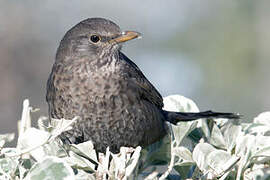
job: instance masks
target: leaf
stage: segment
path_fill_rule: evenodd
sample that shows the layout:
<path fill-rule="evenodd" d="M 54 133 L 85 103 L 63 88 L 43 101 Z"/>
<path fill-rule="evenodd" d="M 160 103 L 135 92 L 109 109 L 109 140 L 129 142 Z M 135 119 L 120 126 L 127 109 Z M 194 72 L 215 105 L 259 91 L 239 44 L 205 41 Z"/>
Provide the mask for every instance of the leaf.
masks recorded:
<path fill-rule="evenodd" d="M 266 112 L 264 112 L 260 114 L 255 118 L 254 119 L 253 123 L 254 122 L 255 123 L 268 125 L 269 128 L 270 124 L 270 111 Z"/>
<path fill-rule="evenodd" d="M 250 124 L 246 127 L 245 132 L 247 134 L 262 135 L 269 135 L 270 133 L 270 125 L 263 124 L 259 123 L 253 123 L 251 124 Z"/>
<path fill-rule="evenodd" d="M 178 157 L 180 161 L 179 161 L 174 164 L 179 166 L 182 165 L 193 165 L 195 163 L 192 158 L 192 153 L 186 148 L 182 146 L 180 147 L 173 148 L 173 153 Z"/>
<path fill-rule="evenodd" d="M 247 179 L 269 180 L 270 178 L 270 168 L 262 164 L 258 164 L 260 165 L 254 165 L 251 170 L 250 168 L 246 170 L 244 174 L 244 178 Z"/>
<path fill-rule="evenodd" d="M 163 99 L 164 106 L 163 109 L 167 111 L 184 112 L 199 112 L 199 110 L 197 106 L 192 100 L 180 95 L 171 95 L 164 98 Z"/>
<path fill-rule="evenodd" d="M 225 128 L 224 126 L 223 128 L 224 132 L 223 131 L 225 143 L 227 148 L 227 151 L 232 152 L 233 149 L 236 145 L 236 140 L 242 132 L 241 133 L 242 127 L 240 125 L 236 125 L 232 123 L 228 123 Z"/>
<path fill-rule="evenodd" d="M 75 178 L 73 171 L 71 167 L 67 165 L 67 163 L 61 159 L 56 157 L 47 157 L 42 160 L 42 161 L 35 164 L 30 170 L 25 179 L 26 180 L 51 180 L 57 180 L 61 179 L 70 180 L 74 180 Z"/>
<path fill-rule="evenodd" d="M 18 160 L 13 158 L 2 158 L 4 159 L 0 159 L 0 174 L 2 174 L 1 172 L 11 175 L 15 173 L 18 162 Z"/>
<path fill-rule="evenodd" d="M 30 112 L 32 111 L 32 107 L 30 107 L 30 104 L 28 99 L 25 99 L 23 102 L 23 109 L 21 119 L 18 123 L 18 128 L 19 126 L 18 133 L 20 138 L 20 135 L 26 131 L 27 129 L 31 127 L 31 119 Z"/>
<path fill-rule="evenodd" d="M 229 153 L 225 151 L 216 149 L 214 147 L 207 143 L 199 143 L 195 148 L 193 152 L 193 159 L 197 164 L 197 165 L 207 178 L 217 178 L 222 177 L 223 179 L 227 177 L 228 176 L 230 171 L 239 160 L 240 158 L 234 155 L 233 156 Z"/>
<path fill-rule="evenodd" d="M 49 131 L 50 121 L 48 117 L 42 116 L 38 118 L 38 125 L 39 129 L 45 131 Z"/>
<path fill-rule="evenodd" d="M 216 150 L 213 146 L 207 143 L 200 143 L 195 146 L 195 147 L 192 155 L 193 159 L 196 163 L 199 169 L 205 173 L 209 170 L 209 165 L 207 163 L 207 159 L 210 153 Z"/>
<path fill-rule="evenodd" d="M 93 141 L 87 141 L 82 143 L 76 144 L 72 144 L 71 146 L 71 150 L 78 154 L 79 155 L 83 157 L 87 157 L 85 158 L 90 159 L 96 162 L 98 162 L 95 149 L 94 150 L 94 146 L 92 142 Z"/>
<path fill-rule="evenodd" d="M 231 154 L 225 151 L 221 150 L 216 150 L 212 152 L 211 152 L 208 156 L 206 161 L 210 168 L 213 173 L 218 177 L 222 176 L 224 174 L 234 166 L 239 159 L 239 158 L 235 156 L 231 156 Z"/>
<path fill-rule="evenodd" d="M 15 133 L 9 133 L 7 134 L 0 134 L 0 149 L 3 148 L 6 142 L 10 142 L 14 140 L 15 136 Z"/>
<path fill-rule="evenodd" d="M 197 121 L 194 121 L 190 122 L 183 122 L 179 123 L 176 125 L 170 124 L 172 128 L 173 134 L 173 136 L 176 142 L 176 146 L 179 146 L 181 143 L 183 139 L 184 138 L 190 134 L 196 127 L 198 122 Z"/>
<path fill-rule="evenodd" d="M 256 152 L 252 157 L 252 162 L 257 163 L 262 163 L 266 162 L 270 160 L 270 146 L 263 148 Z"/>
<path fill-rule="evenodd" d="M 213 126 L 211 130 L 209 141 L 211 144 L 217 147 L 224 149 L 226 149 L 226 144 L 223 136 L 220 130 L 216 124 L 214 123 L 213 122 Z"/>
<path fill-rule="evenodd" d="M 248 167 L 250 163 L 250 159 L 252 155 L 251 152 L 252 146 L 254 146 L 255 141 L 255 137 L 254 135 L 246 134 L 248 135 L 243 135 L 239 134 L 241 135 L 236 139 L 236 143 L 235 154 L 241 158 L 238 165 L 237 178 L 235 179 L 240 180 L 242 175 L 242 174 L 246 168 L 247 167 Z"/>
<path fill-rule="evenodd" d="M 77 154 L 72 151 L 70 151 L 69 154 L 69 156 L 63 158 L 68 165 L 74 168 L 83 170 L 89 172 L 95 172 L 95 165 L 93 164 L 89 161 L 83 157 Z"/>
<path fill-rule="evenodd" d="M 51 136 L 51 134 L 45 131 L 40 130 L 35 128 L 28 128 L 19 138 L 17 148 L 21 150 L 22 151 L 30 151 L 26 153 L 32 154 L 31 155 L 34 159 L 38 161 L 42 161 L 45 156 L 52 155 L 58 155 L 63 152 L 59 146 L 56 140 L 53 140 L 55 141 L 49 143 L 49 141 L 48 141 Z"/>
<path fill-rule="evenodd" d="M 134 171 L 137 167 L 139 161 L 141 149 L 142 149 L 139 145 L 135 150 L 131 157 L 129 161 L 130 163 L 127 164 L 126 171 L 125 173 L 126 177 L 130 177 L 132 173 L 134 174 Z M 134 175 L 135 176 L 138 176 L 136 175 L 138 174 Z"/>
<path fill-rule="evenodd" d="M 255 138 L 253 146 L 251 146 L 251 162 L 258 163 L 264 163 L 270 160 L 270 136 L 268 136 L 256 135 Z"/>
<path fill-rule="evenodd" d="M 189 178 L 188 177 L 190 173 L 186 173 L 192 171 L 191 167 L 195 164 L 195 163 L 192 158 L 192 153 L 186 148 L 182 146 L 183 147 L 177 147 L 173 148 L 173 152 L 176 156 L 178 159 L 174 164 L 174 168 L 178 173 L 181 177 L 183 179 Z"/>
<path fill-rule="evenodd" d="M 167 135 L 159 141 L 155 143 L 150 145 L 142 150 L 141 155 L 142 160 L 143 158 L 143 168 L 145 168 L 151 165 L 162 165 L 166 164 L 170 161 L 171 155 L 171 138 Z"/>

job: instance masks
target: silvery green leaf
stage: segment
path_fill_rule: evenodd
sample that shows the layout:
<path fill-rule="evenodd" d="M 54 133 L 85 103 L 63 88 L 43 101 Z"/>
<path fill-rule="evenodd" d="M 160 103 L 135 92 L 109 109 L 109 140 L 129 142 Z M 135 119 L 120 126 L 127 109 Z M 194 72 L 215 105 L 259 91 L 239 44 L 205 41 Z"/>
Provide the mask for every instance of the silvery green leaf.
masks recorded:
<path fill-rule="evenodd" d="M 19 138 L 17 148 L 21 151 L 28 151 L 35 160 L 39 161 L 43 160 L 44 157 L 48 155 L 58 155 L 62 152 L 61 149 L 56 140 L 53 141 L 49 143 L 49 141 L 48 141 L 51 136 L 51 134 L 45 131 L 40 130 L 35 128 L 28 128 Z"/>
<path fill-rule="evenodd" d="M 69 166 L 75 167 L 89 171 L 95 171 L 95 167 L 98 163 L 97 159 L 96 152 L 94 149 L 94 145 L 93 145 L 92 141 L 88 141 L 78 144 L 71 144 L 70 147 L 69 157 L 64 158 L 66 159 L 66 161 L 71 165 Z"/>
<path fill-rule="evenodd" d="M 184 137 L 185 137 L 197 127 L 197 123 L 199 122 L 196 121 L 193 121 L 189 122 L 183 122 L 179 123 L 176 125 L 171 124 L 172 129 L 173 133 L 173 136 L 176 142 L 176 146 L 179 146 L 181 143 Z"/>
<path fill-rule="evenodd" d="M 223 136 L 220 130 L 216 124 L 214 122 L 211 130 L 210 133 L 210 135 L 209 142 L 213 145 L 220 148 L 225 149 L 226 149 L 226 144 Z"/>
<path fill-rule="evenodd" d="M 69 156 L 63 158 L 68 165 L 74 168 L 79 169 L 90 172 L 94 172 L 95 170 L 95 165 L 93 164 L 89 161 L 83 157 L 77 154 L 72 151 L 70 151 L 69 154 Z"/>
<path fill-rule="evenodd" d="M 130 177 L 133 172 L 134 174 L 135 169 L 139 163 L 137 162 L 139 162 L 140 154 L 142 148 L 140 146 L 136 147 L 136 148 L 129 161 L 126 167 L 125 177 L 126 175 L 126 177 Z"/>
<path fill-rule="evenodd" d="M 256 137 L 255 135 L 254 143 L 251 147 L 252 162 L 257 163 L 263 163 L 269 160 L 270 158 L 270 136 L 266 136 L 258 135 Z"/>
<path fill-rule="evenodd" d="M 224 118 L 216 118 L 214 119 L 216 123 L 218 126 L 218 127 L 222 127 L 227 124 L 231 122 L 232 120 Z"/>
<path fill-rule="evenodd" d="M 256 136 L 255 137 L 255 143 L 253 147 L 253 151 L 257 151 L 261 149 L 266 147 L 270 147 L 270 136 L 266 136 L 258 135 Z"/>
<path fill-rule="evenodd" d="M 260 114 L 255 118 L 254 117 L 254 121 L 252 122 L 256 123 L 268 125 L 270 125 L 270 111 L 266 112 L 264 112 Z"/>
<path fill-rule="evenodd" d="M 195 163 L 192 158 L 192 153 L 186 148 L 182 146 L 178 147 L 173 148 L 173 152 L 171 153 L 173 153 L 180 159 L 174 164 L 177 165 L 191 165 Z"/>
<path fill-rule="evenodd" d="M 191 167 L 192 167 L 195 163 L 192 158 L 192 153 L 186 148 L 182 146 L 179 147 L 177 147 L 173 148 L 173 152 L 177 158 L 176 157 L 176 162 L 174 164 L 174 169 L 178 172 L 182 179 L 186 179 L 190 173 L 187 172 L 192 171 Z"/>
<path fill-rule="evenodd" d="M 252 158 L 252 153 L 251 149 L 254 147 L 255 141 L 255 136 L 253 135 L 248 134 L 244 135 L 240 134 L 238 138 L 236 139 L 236 143 L 235 154 L 239 157 L 241 157 L 240 162 L 239 160 L 237 175 L 237 180 L 240 180 L 241 177 L 243 172 L 245 169 L 250 164 L 251 156 Z"/>
<path fill-rule="evenodd" d="M 11 176 L 15 173 L 17 167 L 18 161 L 16 158 L 12 158 L 6 157 L 8 158 L 4 158 L 0 159 L 0 174 L 2 174 L 3 173 L 8 175 Z"/>
<path fill-rule="evenodd" d="M 192 165 L 187 165 L 189 164 L 185 165 L 183 164 L 180 166 L 176 165 L 174 166 L 174 170 L 178 172 L 179 176 L 174 175 L 177 177 L 173 178 L 171 178 L 171 177 L 167 179 L 178 180 L 181 175 L 181 179 L 189 179 L 189 178 L 192 174 L 193 172 Z"/>
<path fill-rule="evenodd" d="M 21 119 L 18 123 L 18 133 L 20 138 L 20 135 L 26 131 L 27 129 L 31 127 L 31 117 L 30 113 L 32 109 L 32 107 L 30 107 L 30 104 L 28 99 L 25 99 L 23 102 L 23 109 Z"/>
<path fill-rule="evenodd" d="M 164 105 L 163 109 L 167 111 L 184 112 L 199 112 L 199 110 L 197 106 L 192 100 L 180 95 L 171 95 L 164 98 L 163 99 Z"/>
<path fill-rule="evenodd" d="M 36 161 L 33 161 L 35 160 L 29 158 L 29 159 L 24 158 L 20 158 L 19 160 L 18 169 L 19 173 L 19 177 L 21 177 L 21 178 L 26 176 L 26 175 Z"/>
<path fill-rule="evenodd" d="M 270 133 L 270 125 L 258 123 L 252 123 L 250 124 L 246 127 L 245 132 L 246 133 L 257 135 L 269 135 Z"/>
<path fill-rule="evenodd" d="M 21 151 L 24 150 L 34 148 L 33 150 L 29 152 L 34 158 L 38 161 L 42 160 L 45 155 L 46 157 L 46 153 L 44 150 L 41 146 L 42 145 L 49 139 L 50 135 L 49 133 L 44 131 L 33 128 L 28 128 L 25 132 L 21 134 L 18 140 L 17 148 L 21 150 Z M 37 148 L 35 148 L 36 146 Z M 41 147 L 38 147 L 39 146 Z"/>
<path fill-rule="evenodd" d="M 71 130 L 72 128 L 72 126 L 70 126 L 81 118 L 79 116 L 75 116 L 72 120 L 62 119 L 64 118 L 60 119 L 51 118 L 50 125 L 52 129 L 51 132 L 54 134 L 60 134 L 65 131 Z"/>
<path fill-rule="evenodd" d="M 204 173 L 206 173 L 209 169 L 209 164 L 207 164 L 207 159 L 210 153 L 216 150 L 213 146 L 207 143 L 200 143 L 196 145 L 193 151 L 192 158 L 193 156 L 193 159 L 196 163 L 199 169 Z"/>
<path fill-rule="evenodd" d="M 255 142 L 255 136 L 253 135 L 247 134 L 245 135 L 241 134 L 237 137 L 236 141 L 236 145 L 235 154 L 236 154 L 240 156 L 241 156 L 245 154 L 246 154 L 247 150 L 248 149 L 250 149 L 254 146 Z"/>
<path fill-rule="evenodd" d="M 19 158 L 18 156 L 14 156 L 18 153 L 18 150 L 15 148 L 5 148 L 1 149 L 2 158 L 0 158 L 0 175 L 0 179 L 2 178 L 1 175 L 2 176 L 6 177 L 3 179 L 11 179 L 11 177 L 14 177 L 17 167 L 19 163 Z"/>
<path fill-rule="evenodd" d="M 18 154 L 19 150 L 16 148 L 4 148 L 2 149 L 1 150 L 1 154 L 3 154 L 8 157 L 12 157 L 17 155 L 15 154 Z"/>
<path fill-rule="evenodd" d="M 50 121 L 48 118 L 49 117 L 42 116 L 40 117 L 39 117 L 38 121 L 38 125 L 39 129 L 45 131 L 49 131 Z"/>
<path fill-rule="evenodd" d="M 74 180 L 75 178 L 73 171 L 71 167 L 67 165 L 67 163 L 61 159 L 56 157 L 51 157 L 49 156 L 45 158 L 40 162 L 36 163 L 30 170 L 25 179 L 26 180 L 60 180 L 58 179 L 67 180 Z"/>
<path fill-rule="evenodd" d="M 161 165 L 165 163 L 163 162 L 167 163 L 170 161 L 171 153 L 171 138 L 167 135 L 159 141 L 155 143 L 150 145 L 146 148 L 143 149 L 141 153 L 141 157 L 143 162 L 144 169 L 145 168 L 151 165 Z"/>
<path fill-rule="evenodd" d="M 208 155 L 207 162 L 208 163 L 211 170 L 209 171 L 214 172 L 212 173 L 216 175 L 216 177 L 220 177 L 226 174 L 226 176 L 230 175 L 225 173 L 229 172 L 232 169 L 239 160 L 240 158 L 234 155 L 233 156 L 229 153 L 225 151 L 221 150 L 216 150 L 212 152 Z"/>
<path fill-rule="evenodd" d="M 6 142 L 10 142 L 13 141 L 14 137 L 15 137 L 15 133 L 10 133 L 6 134 L 0 134 L 0 148 L 3 148 Z"/>
<path fill-rule="evenodd" d="M 254 153 L 252 157 L 252 162 L 257 163 L 264 163 L 270 160 L 270 146 L 263 148 Z"/>
<path fill-rule="evenodd" d="M 220 148 L 225 149 L 226 149 L 226 144 L 223 136 L 221 131 L 213 119 L 208 119 L 204 122 L 206 123 L 203 123 L 201 128 L 207 140 L 208 141 L 213 145 Z"/>
<path fill-rule="evenodd" d="M 156 171 L 154 171 L 148 175 L 144 180 L 158 180 L 158 174 L 160 174 Z"/>
<path fill-rule="evenodd" d="M 216 175 L 220 175 L 223 174 L 224 170 L 223 171 L 224 165 L 231 157 L 231 155 L 225 151 L 221 150 L 216 150 L 211 152 L 210 152 L 208 156 L 207 157 L 206 162 L 209 166 L 212 172 L 213 170 Z"/>
<path fill-rule="evenodd" d="M 236 145 L 236 140 L 242 132 L 241 133 L 242 127 L 240 125 L 236 125 L 232 123 L 229 123 L 225 126 L 227 127 L 224 127 L 223 131 L 225 143 L 227 148 L 227 151 L 231 152 L 232 150 Z"/>
<path fill-rule="evenodd" d="M 247 127 L 245 128 L 245 132 L 247 133 L 263 135 L 270 135 L 270 112 L 264 112 L 260 114 L 255 118 L 254 119 L 253 123 L 249 123 Z"/>
<path fill-rule="evenodd" d="M 163 109 L 167 111 L 184 112 L 199 112 L 199 110 L 195 103 L 191 100 L 183 96 L 177 95 L 173 95 L 163 98 L 164 106 L 164 108 Z M 181 122 L 176 125 L 178 126 L 172 125 L 171 125 L 175 140 L 176 140 L 177 144 L 177 146 L 179 146 L 185 136 L 187 136 L 191 131 L 195 129 L 199 121 L 193 121 L 189 122 Z"/>
<path fill-rule="evenodd" d="M 256 165 L 256 163 L 252 168 L 248 168 L 245 172 L 244 175 L 244 179 L 248 179 L 265 180 L 269 180 L 270 178 L 270 168 L 266 166 L 263 164 Z"/>
<path fill-rule="evenodd" d="M 236 164 L 239 159 L 239 157 L 235 156 L 231 156 L 231 154 L 225 151 L 216 149 L 212 146 L 210 144 L 204 143 L 199 143 L 195 148 L 193 152 L 193 158 L 199 168 L 207 177 L 208 178 L 212 177 L 210 178 L 220 177 L 224 175 L 226 176 L 230 175 L 227 172 Z"/>
<path fill-rule="evenodd" d="M 88 141 L 81 143 L 77 144 L 73 144 L 71 145 L 71 149 L 71 150 L 84 157 L 90 158 L 91 159 L 96 162 L 97 162 L 97 158 L 95 148 L 94 150 L 94 146 L 92 142 L 93 141 Z M 72 148 L 73 147 L 77 148 L 75 149 Z M 77 149 L 79 151 L 76 151 L 76 149 Z"/>

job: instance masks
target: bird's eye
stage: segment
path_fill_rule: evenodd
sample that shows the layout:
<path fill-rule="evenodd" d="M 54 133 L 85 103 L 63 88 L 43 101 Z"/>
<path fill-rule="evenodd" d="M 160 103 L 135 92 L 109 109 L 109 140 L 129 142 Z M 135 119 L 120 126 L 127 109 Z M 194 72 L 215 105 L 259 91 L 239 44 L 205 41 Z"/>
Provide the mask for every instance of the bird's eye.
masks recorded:
<path fill-rule="evenodd" d="M 100 41 L 101 40 L 100 36 L 96 35 L 92 35 L 90 38 L 90 40 L 94 43 L 96 43 Z"/>

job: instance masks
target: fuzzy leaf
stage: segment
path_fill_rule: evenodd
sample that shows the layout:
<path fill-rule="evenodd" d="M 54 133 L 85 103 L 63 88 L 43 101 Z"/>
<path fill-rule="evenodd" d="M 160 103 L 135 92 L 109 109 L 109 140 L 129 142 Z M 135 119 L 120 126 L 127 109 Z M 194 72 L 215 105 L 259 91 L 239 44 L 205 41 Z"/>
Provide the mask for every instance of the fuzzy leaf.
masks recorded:
<path fill-rule="evenodd" d="M 74 180 L 75 178 L 72 168 L 69 166 L 68 166 L 66 162 L 59 158 L 53 157 L 47 157 L 40 162 L 35 164 L 30 170 L 25 179 L 28 180 L 53 180 L 60 180 L 58 179 L 67 180 Z"/>

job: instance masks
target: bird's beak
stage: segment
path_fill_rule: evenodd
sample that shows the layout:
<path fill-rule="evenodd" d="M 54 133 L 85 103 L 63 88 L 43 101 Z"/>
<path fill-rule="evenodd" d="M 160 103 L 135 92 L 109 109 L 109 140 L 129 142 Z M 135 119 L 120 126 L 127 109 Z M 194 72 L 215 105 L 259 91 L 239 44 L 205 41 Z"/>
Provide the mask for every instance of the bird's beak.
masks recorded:
<path fill-rule="evenodd" d="M 139 38 L 141 37 L 141 33 L 133 31 L 123 31 L 125 32 L 121 32 L 123 33 L 119 36 L 110 40 L 109 42 L 112 43 L 121 43 L 134 39 Z"/>

